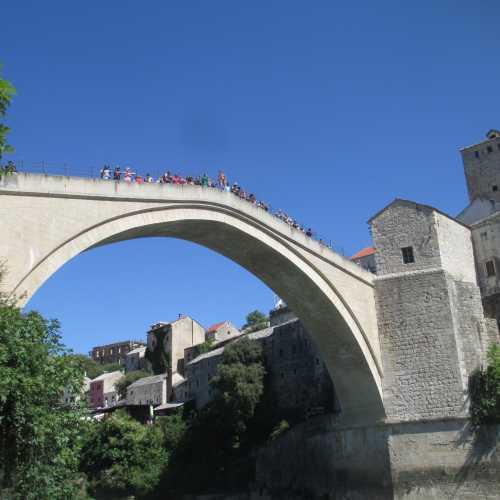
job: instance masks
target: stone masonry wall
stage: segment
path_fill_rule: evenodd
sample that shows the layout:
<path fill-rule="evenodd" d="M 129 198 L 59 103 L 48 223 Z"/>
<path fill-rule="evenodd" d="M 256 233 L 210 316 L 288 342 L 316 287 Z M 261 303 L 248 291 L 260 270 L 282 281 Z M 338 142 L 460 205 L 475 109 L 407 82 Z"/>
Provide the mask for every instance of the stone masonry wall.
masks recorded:
<path fill-rule="evenodd" d="M 439 250 L 439 243 L 433 210 L 415 203 L 398 200 L 374 218 L 371 222 L 372 237 L 377 251 L 375 255 L 377 274 L 381 275 L 441 267 L 441 260 Z M 409 264 L 403 264 L 401 248 L 412 246 L 416 262 Z"/>
<path fill-rule="evenodd" d="M 455 336 L 455 321 L 450 290 L 453 286 L 452 280 L 444 270 L 410 272 L 396 277 L 378 278 L 376 282 L 377 309 L 384 375 L 383 382 L 384 402 L 389 420 L 398 420 L 405 421 L 419 419 L 446 417 L 465 414 L 465 391 L 463 373 L 460 367 L 457 342 Z"/>
<path fill-rule="evenodd" d="M 439 250 L 441 258 L 441 266 L 457 280 L 473 283 L 477 282 L 472 239 L 471 230 L 463 225 L 438 212 L 434 212 L 434 216 L 437 229 L 439 245 Z"/>

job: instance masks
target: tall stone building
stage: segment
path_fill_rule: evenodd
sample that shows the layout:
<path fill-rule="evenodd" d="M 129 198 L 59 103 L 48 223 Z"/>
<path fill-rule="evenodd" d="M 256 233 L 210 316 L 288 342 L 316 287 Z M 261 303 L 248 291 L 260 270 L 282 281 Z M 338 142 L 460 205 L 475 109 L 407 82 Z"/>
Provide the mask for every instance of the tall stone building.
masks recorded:
<path fill-rule="evenodd" d="M 487 133 L 486 140 L 461 150 L 464 166 L 470 204 L 456 217 L 471 227 L 476 263 L 478 282 L 483 299 L 483 303 L 486 316 L 495 318 L 500 325 L 500 177 L 500 130 L 491 130 Z"/>
<path fill-rule="evenodd" d="M 493 129 L 486 133 L 486 139 L 480 143 L 460 149 L 463 161 L 466 179 L 469 199 L 472 203 L 475 199 L 500 201 L 500 131 Z"/>
<path fill-rule="evenodd" d="M 388 419 L 413 420 L 467 415 L 468 408 L 467 388 L 469 375 L 483 363 L 485 353 L 490 343 L 498 338 L 497 326 L 484 318 L 480 291 L 477 285 L 471 230 L 468 226 L 431 207 L 404 200 L 395 200 L 370 220 L 372 235 L 376 251 L 377 278 L 375 284 L 378 322 L 384 371 L 383 390 Z"/>
<path fill-rule="evenodd" d="M 185 349 L 205 342 L 205 330 L 203 326 L 188 316 L 183 316 L 176 320 L 168 323 L 159 323 L 152 325 L 147 335 L 147 347 L 146 356 L 147 360 L 151 365 L 153 371 L 156 375 L 167 373 L 167 394 L 170 395 L 172 390 L 173 385 L 179 383 L 180 377 L 184 376 L 185 369 L 184 353 Z"/>

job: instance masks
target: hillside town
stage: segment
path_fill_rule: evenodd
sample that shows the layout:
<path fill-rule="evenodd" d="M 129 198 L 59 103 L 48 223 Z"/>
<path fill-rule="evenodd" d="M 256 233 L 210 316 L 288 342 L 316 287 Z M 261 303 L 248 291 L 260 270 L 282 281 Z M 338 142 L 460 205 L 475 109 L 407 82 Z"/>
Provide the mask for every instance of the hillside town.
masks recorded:
<path fill-rule="evenodd" d="M 93 347 L 89 354 L 93 361 L 102 365 L 119 366 L 116 370 L 106 372 L 92 379 L 86 377 L 82 393 L 78 395 L 65 392 L 64 403 L 70 405 L 85 397 L 95 419 L 101 419 L 119 409 L 123 409 L 143 423 L 148 423 L 157 416 L 167 415 L 185 405 L 190 405 L 199 411 L 214 398 L 210 382 L 216 372 L 226 346 L 245 338 L 258 342 L 262 347 L 270 385 L 277 411 L 300 420 L 316 415 L 335 411 L 338 407 L 332 382 L 325 365 L 312 339 L 300 321 L 283 302 L 279 301 L 278 305 L 271 310 L 265 324 L 250 325 L 239 330 L 230 320 L 223 321 L 206 328 L 190 316 L 182 315 L 170 322 L 158 322 L 152 325 L 148 332 L 146 341 L 130 340 Z M 126 394 L 120 395 L 118 388 L 127 376 L 135 372 L 140 377 L 126 386 Z"/>

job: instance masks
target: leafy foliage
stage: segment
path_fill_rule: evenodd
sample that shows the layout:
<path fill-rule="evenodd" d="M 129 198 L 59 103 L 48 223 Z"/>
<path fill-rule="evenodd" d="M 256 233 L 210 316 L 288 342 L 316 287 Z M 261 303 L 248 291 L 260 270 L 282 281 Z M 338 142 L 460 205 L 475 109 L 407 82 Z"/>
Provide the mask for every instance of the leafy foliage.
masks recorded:
<path fill-rule="evenodd" d="M 162 443 L 162 429 L 158 426 L 144 426 L 129 417 L 123 411 L 117 411 L 111 417 L 92 425 L 87 432 L 82 449 L 81 458 L 81 467 L 88 477 L 92 491 L 101 495 L 123 495 L 127 494 L 143 496 L 155 488 L 158 482 L 162 471 L 167 462 L 168 455 Z"/>
<path fill-rule="evenodd" d="M 173 451 L 172 458 L 162 480 L 162 486 L 159 491 L 170 490 L 177 493 L 194 492 L 207 492 L 211 489 L 236 487 L 238 483 L 248 481 L 252 470 L 251 464 L 248 458 L 248 452 L 251 442 L 248 437 L 247 430 L 264 391 L 264 371 L 262 348 L 255 340 L 241 339 L 225 348 L 222 361 L 218 366 L 216 375 L 210 383 L 216 392 L 214 400 L 200 411 L 187 417 L 186 427 Z"/>
<path fill-rule="evenodd" d="M 120 399 L 126 399 L 127 395 L 127 389 L 129 385 L 142 378 L 150 376 L 149 372 L 141 370 L 136 370 L 138 371 L 133 371 L 128 373 L 121 379 L 116 383 L 116 390 Z"/>
<path fill-rule="evenodd" d="M 76 393 L 82 389 L 83 372 L 60 343 L 59 326 L 56 321 L 47 321 L 35 312 L 23 314 L 16 307 L 3 305 L 0 309 L 0 479 L 1 497 L 25 499 L 52 499 L 79 498 L 78 473 L 79 437 L 85 422 L 80 412 L 62 406 L 61 398 L 65 387 Z"/>
<path fill-rule="evenodd" d="M 273 430 L 270 435 L 270 440 L 274 440 L 276 439 L 288 430 L 290 429 L 290 425 L 287 420 L 281 420 L 276 426 Z"/>
<path fill-rule="evenodd" d="M 2 78 L 1 73 L 0 74 L 0 118 L 3 118 L 6 114 L 7 110 L 11 103 L 12 99 L 16 93 L 14 86 L 8 81 Z M 13 152 L 13 148 L 7 143 L 6 137 L 10 130 L 5 124 L 0 122 L 0 161 L 5 153 Z M 1 71 L 1 65 L 0 68 Z"/>
<path fill-rule="evenodd" d="M 203 343 L 196 346 L 197 355 L 205 354 L 211 350 L 214 343 L 214 340 L 210 339 L 208 340 L 207 340 Z"/>
<path fill-rule="evenodd" d="M 120 369 L 120 365 L 116 364 L 117 368 L 113 368 L 115 364 L 111 365 L 102 365 L 98 363 L 91 358 L 83 354 L 71 354 L 70 357 L 72 357 L 76 364 L 82 369 L 88 378 L 93 379 L 99 376 L 103 373 L 107 371 L 114 371 Z"/>
<path fill-rule="evenodd" d="M 479 370 L 471 376 L 469 383 L 469 389 L 471 400 L 471 416 L 473 423 L 477 425 L 500 422 L 500 345 L 496 344 L 491 346 L 488 352 L 488 366 L 484 369 Z"/>
<path fill-rule="evenodd" d="M 243 324 L 243 329 L 247 332 L 251 332 L 260 330 L 268 326 L 269 318 L 264 314 L 261 311 L 255 310 L 251 312 L 246 316 L 246 322 L 244 326 Z"/>

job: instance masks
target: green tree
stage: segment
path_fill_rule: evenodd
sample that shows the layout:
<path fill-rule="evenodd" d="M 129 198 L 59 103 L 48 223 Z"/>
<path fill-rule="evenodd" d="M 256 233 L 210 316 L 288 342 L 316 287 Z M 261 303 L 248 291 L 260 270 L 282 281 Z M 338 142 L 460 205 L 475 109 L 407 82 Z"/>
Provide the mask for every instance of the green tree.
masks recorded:
<path fill-rule="evenodd" d="M 71 354 L 70 356 L 81 369 L 85 374 L 85 375 L 91 379 L 93 379 L 104 373 L 104 365 L 101 365 L 95 361 L 91 358 L 83 354 Z"/>
<path fill-rule="evenodd" d="M 243 324 L 243 329 L 247 331 L 247 332 L 251 332 L 259 330 L 268 327 L 269 318 L 264 314 L 261 311 L 255 310 L 251 312 L 246 316 L 246 322 L 244 326 Z"/>
<path fill-rule="evenodd" d="M 233 437 L 234 444 L 238 443 L 246 429 L 248 421 L 253 417 L 256 407 L 264 392 L 264 379 L 265 373 L 262 348 L 257 341 L 246 338 L 242 339 L 227 346 L 224 351 L 222 361 L 218 366 L 216 376 L 210 381 L 216 393 L 213 403 L 213 410 L 217 415 L 220 422 Z"/>
<path fill-rule="evenodd" d="M 479 370 L 472 375 L 469 384 L 469 389 L 471 400 L 471 418 L 474 424 L 479 425 L 479 424 L 500 423 L 500 344 L 495 344 L 490 347 L 487 356 L 488 363 L 486 368 Z"/>
<path fill-rule="evenodd" d="M 81 454 L 81 462 L 82 470 L 87 474 L 92 492 L 107 498 L 113 495 L 133 495 L 144 496 L 156 487 L 163 469 L 167 462 L 168 456 L 162 441 L 163 435 L 160 426 L 145 426 L 130 418 L 125 412 L 117 411 L 111 417 L 91 426 L 86 434 Z"/>
<path fill-rule="evenodd" d="M 81 390 L 83 378 L 82 370 L 60 342 L 59 326 L 56 321 L 47 321 L 35 311 L 25 314 L 11 305 L 2 304 L 0 308 L 0 490 L 0 497 L 20 499 L 56 499 L 79 498 L 78 473 L 80 433 L 86 422 L 81 412 L 63 407 L 61 397 L 65 388 L 77 393 Z"/>
<path fill-rule="evenodd" d="M 126 399 L 127 395 L 127 390 L 128 386 L 140 379 L 152 375 L 148 372 L 143 370 L 138 370 L 127 373 L 115 386 L 120 399 Z"/>
<path fill-rule="evenodd" d="M 5 117 L 7 110 L 11 103 L 12 99 L 16 93 L 16 91 L 12 83 L 2 78 L 1 73 L 2 68 L 0 64 L 0 119 Z M 4 154 L 7 153 L 13 152 L 13 148 L 7 142 L 7 135 L 11 129 L 2 122 L 0 122 L 0 164 Z M 0 176 L 1 178 L 1 171 Z"/>

